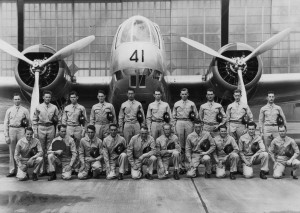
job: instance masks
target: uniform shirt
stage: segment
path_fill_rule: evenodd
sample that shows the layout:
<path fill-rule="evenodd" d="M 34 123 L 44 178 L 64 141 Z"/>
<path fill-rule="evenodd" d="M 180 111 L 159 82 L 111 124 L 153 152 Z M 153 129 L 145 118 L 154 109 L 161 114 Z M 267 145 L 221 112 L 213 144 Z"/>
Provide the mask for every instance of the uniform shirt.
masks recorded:
<path fill-rule="evenodd" d="M 179 143 L 178 137 L 174 134 L 172 134 L 168 137 L 167 138 L 164 134 L 162 135 L 156 139 L 156 150 L 157 156 L 158 158 L 167 157 L 173 155 L 170 153 L 168 153 L 167 147 L 169 144 L 174 142 L 175 144 L 175 148 L 180 154 L 181 150 L 181 147 Z"/>
<path fill-rule="evenodd" d="M 117 134 L 115 138 L 114 138 L 110 135 L 105 138 L 104 137 L 103 144 L 103 152 L 104 160 L 107 166 L 109 167 L 109 160 L 113 159 L 114 160 L 118 158 L 119 156 L 115 151 L 114 149 L 119 145 L 117 144 L 123 143 L 126 148 L 126 142 L 124 138 L 118 134 Z M 122 152 L 126 153 L 126 149 Z"/>
<path fill-rule="evenodd" d="M 255 153 L 260 153 L 265 151 L 265 146 L 261 137 L 261 136 L 258 135 L 250 136 L 249 133 L 245 133 L 247 134 L 242 135 L 239 140 L 239 145 L 240 155 L 243 160 L 245 159 L 245 156 L 253 156 L 254 154 L 251 149 L 252 144 L 258 142 L 259 146 L 259 150 Z"/>
<path fill-rule="evenodd" d="M 148 147 L 148 145 L 151 149 L 152 150 L 145 154 L 146 157 L 149 157 L 156 154 L 156 150 L 154 138 L 152 136 L 148 135 L 146 139 L 144 141 L 141 137 L 139 133 L 131 138 L 130 142 L 127 148 L 128 162 L 129 160 L 130 164 L 134 164 L 134 159 L 138 159 L 143 153 L 144 148 Z"/>
<path fill-rule="evenodd" d="M 21 166 L 21 160 L 23 159 L 30 158 L 29 152 L 30 152 L 32 148 L 36 147 L 38 151 L 38 153 L 34 156 L 39 157 L 43 156 L 43 152 L 40 141 L 38 139 L 34 138 L 33 137 L 31 141 L 27 141 L 26 137 L 22 137 L 17 143 L 14 155 L 17 165 Z"/>
<path fill-rule="evenodd" d="M 213 102 L 208 102 L 204 104 L 201 105 L 199 111 L 199 116 L 200 120 L 206 123 L 213 123 L 218 124 L 217 120 L 216 122 L 216 117 L 219 112 L 221 112 L 223 116 L 223 118 L 221 124 L 224 124 L 226 120 L 226 115 L 223 108 L 221 104 Z"/>
<path fill-rule="evenodd" d="M 250 121 L 253 121 L 253 115 L 248 105 L 241 102 L 234 102 L 229 105 L 228 105 L 227 109 L 226 114 L 227 121 L 234 121 L 241 122 L 243 116 L 246 114 L 249 116 Z"/>
<path fill-rule="evenodd" d="M 140 109 L 143 115 L 143 119 L 145 120 L 145 117 L 142 105 L 139 101 L 133 100 L 134 101 L 127 100 L 126 102 L 122 103 L 119 114 L 119 124 L 120 128 L 123 128 L 124 123 L 127 122 L 133 122 L 133 123 L 137 122 L 137 113 Z"/>
<path fill-rule="evenodd" d="M 26 118 L 30 121 L 29 111 L 24 107 L 22 106 L 17 106 L 15 105 L 11 107 L 6 111 L 4 122 L 4 135 L 7 136 L 8 136 L 9 132 L 9 128 L 10 126 L 15 127 L 20 127 L 22 118 Z M 29 125 L 30 127 L 30 124 Z"/>
<path fill-rule="evenodd" d="M 283 117 L 284 123 L 285 125 L 286 123 L 286 119 L 281 107 L 275 104 L 270 104 L 268 103 L 260 109 L 259 120 L 259 127 L 263 127 L 263 125 L 277 125 L 277 121 L 276 120 L 279 114 L 280 115 Z"/>
<path fill-rule="evenodd" d="M 32 122 L 34 126 L 38 125 L 39 124 L 44 124 L 49 123 L 47 124 L 52 124 L 52 119 L 54 115 L 58 116 L 59 112 L 57 106 L 54 105 L 50 103 L 47 105 L 44 103 L 42 103 L 37 106 L 34 112 L 33 118 Z"/>
<path fill-rule="evenodd" d="M 285 153 L 286 147 L 290 145 L 291 145 L 294 151 L 294 155 L 296 159 L 299 155 L 299 150 L 298 146 L 295 141 L 291 138 L 287 136 L 283 139 L 279 136 L 274 139 L 273 140 L 270 145 L 269 150 L 269 154 L 274 158 L 280 156 L 286 156 Z"/>
<path fill-rule="evenodd" d="M 176 121 L 182 119 L 189 119 L 189 113 L 192 111 L 194 111 L 196 118 L 198 118 L 198 114 L 197 109 L 195 103 L 189 100 L 184 101 L 182 100 L 175 102 L 173 109 L 173 117 L 174 121 Z"/>
<path fill-rule="evenodd" d="M 227 136 L 223 138 L 219 135 L 214 138 L 214 139 L 216 146 L 216 148 L 213 154 L 216 160 L 218 156 L 219 157 L 224 157 L 228 155 L 224 152 L 224 147 L 229 144 L 231 144 L 234 150 L 232 151 L 236 153 L 240 152 L 239 151 L 239 148 L 235 140 L 232 136 L 228 135 Z"/>
<path fill-rule="evenodd" d="M 103 102 L 105 103 L 99 103 L 92 106 L 90 117 L 90 124 L 94 125 L 97 124 L 106 125 L 104 124 L 109 124 L 110 122 L 107 118 L 107 113 L 110 112 L 112 113 L 113 117 L 113 123 L 115 123 L 117 122 L 116 117 L 116 115 L 114 107 L 111 103 Z"/>
<path fill-rule="evenodd" d="M 103 150 L 103 145 L 102 140 L 96 137 L 96 136 L 92 139 L 91 139 L 87 136 L 86 136 L 80 140 L 80 142 L 78 152 L 80 161 L 83 162 L 86 157 L 91 157 L 90 152 L 93 147 L 94 149 L 94 147 L 99 149 L 100 156 L 96 158 L 101 158 L 101 157 Z"/>
<path fill-rule="evenodd" d="M 172 116 L 170 108 L 168 103 L 161 101 L 155 101 L 151 103 L 150 103 L 148 107 L 147 114 L 147 124 L 148 128 L 150 128 L 152 121 L 163 121 L 163 114 L 166 112 L 168 112 L 171 118 L 170 123 L 172 123 Z"/>
<path fill-rule="evenodd" d="M 50 146 L 49 147 L 48 151 L 52 151 L 52 145 L 54 141 L 58 140 L 62 140 L 66 145 L 66 152 L 63 152 L 61 156 L 59 156 L 61 159 L 66 160 L 70 160 L 70 165 L 72 166 L 74 163 L 76 159 L 77 155 L 77 151 L 75 143 L 73 138 L 68 136 L 67 136 L 64 138 L 63 138 L 59 136 L 55 138 L 54 138 Z"/>
<path fill-rule="evenodd" d="M 65 107 L 62 118 L 62 124 L 73 126 L 80 126 L 79 121 L 78 119 L 81 114 L 83 114 L 85 118 L 86 122 L 87 121 L 87 117 L 85 107 L 77 103 L 76 105 L 71 104 Z"/>
<path fill-rule="evenodd" d="M 216 146 L 214 141 L 209 132 L 203 131 L 198 135 L 195 131 L 188 135 L 186 142 L 186 156 L 188 160 L 188 162 L 191 162 L 192 160 L 192 154 L 195 153 L 200 153 L 200 154 L 204 152 L 205 151 L 201 150 L 200 145 L 204 140 L 208 139 L 210 143 L 210 147 L 208 151 L 207 150 L 207 154 L 210 154 L 215 150 Z"/>

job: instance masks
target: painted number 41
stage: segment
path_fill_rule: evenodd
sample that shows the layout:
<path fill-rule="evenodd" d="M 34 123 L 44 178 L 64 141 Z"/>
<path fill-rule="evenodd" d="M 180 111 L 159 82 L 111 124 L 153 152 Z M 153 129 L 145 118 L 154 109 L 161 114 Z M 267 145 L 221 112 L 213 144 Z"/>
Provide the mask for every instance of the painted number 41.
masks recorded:
<path fill-rule="evenodd" d="M 135 50 L 131 56 L 130 58 L 130 62 L 131 61 L 139 62 L 137 61 L 141 60 L 141 62 L 144 62 L 144 50 L 141 50 L 141 53 L 139 54 L 138 50 Z M 139 58 L 140 55 L 141 58 Z"/>

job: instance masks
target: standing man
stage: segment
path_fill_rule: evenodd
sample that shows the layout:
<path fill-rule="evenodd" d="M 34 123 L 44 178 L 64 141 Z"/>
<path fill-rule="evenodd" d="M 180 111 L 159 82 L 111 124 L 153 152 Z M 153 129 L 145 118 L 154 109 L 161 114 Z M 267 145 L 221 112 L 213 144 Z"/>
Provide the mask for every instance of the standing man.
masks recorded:
<path fill-rule="evenodd" d="M 149 104 L 147 112 L 147 126 L 151 133 L 151 135 L 155 140 L 160 136 L 163 134 L 163 128 L 162 128 L 165 122 L 164 121 L 163 116 L 165 112 L 169 113 L 169 114 L 171 118 L 171 111 L 168 103 L 162 101 L 161 99 L 162 95 L 161 91 L 157 89 L 154 92 L 155 101 Z M 172 122 L 172 117 L 170 122 L 171 124 Z"/>
<path fill-rule="evenodd" d="M 186 139 L 189 134 L 193 132 L 193 122 L 190 117 L 190 113 L 193 112 L 195 116 L 195 118 L 198 118 L 198 114 L 195 103 L 189 100 L 188 101 L 189 92 L 188 94 L 188 89 L 184 88 L 182 88 L 180 93 L 181 99 L 182 100 L 178 101 L 174 104 L 173 111 L 173 117 L 175 125 L 175 131 L 179 139 L 180 145 L 182 150 L 186 149 L 185 148 L 185 145 Z M 185 174 L 186 172 L 186 163 L 187 163 L 185 155 L 185 151 L 181 153 L 181 168 L 179 174 Z"/>
<path fill-rule="evenodd" d="M 229 134 L 235 138 L 237 142 L 241 136 L 247 132 L 246 125 L 242 123 L 242 120 L 243 116 L 247 115 L 249 117 L 249 121 L 252 122 L 253 120 L 253 115 L 248 105 L 239 101 L 241 100 L 241 96 L 242 94 L 240 89 L 236 89 L 233 96 L 235 100 L 236 101 L 227 106 L 226 116 L 227 120 L 229 123 Z"/>
<path fill-rule="evenodd" d="M 75 143 L 73 138 L 68 136 L 66 136 L 66 125 L 62 124 L 58 126 L 58 137 L 54 138 L 54 139 L 49 148 L 47 154 L 48 154 L 49 170 L 50 176 L 47 181 L 51 181 L 56 179 L 56 165 L 61 165 L 62 169 L 62 179 L 65 180 L 70 180 L 71 178 L 72 168 L 74 164 L 77 157 L 77 152 Z M 62 141 L 64 142 L 66 146 L 66 150 L 62 153 L 61 150 L 53 151 L 52 148 L 52 143 L 58 140 Z"/>
<path fill-rule="evenodd" d="M 299 179 L 296 175 L 296 171 L 300 166 L 300 161 L 296 159 L 299 155 L 299 150 L 298 146 L 294 140 L 286 135 L 287 129 L 286 131 L 286 126 L 279 126 L 278 128 L 279 134 L 271 143 L 269 150 L 269 153 L 273 162 L 274 162 L 274 166 L 273 177 L 277 179 L 282 178 L 285 167 L 292 167 L 291 175 L 293 176 L 293 179 Z"/>
<path fill-rule="evenodd" d="M 99 90 L 98 93 L 97 97 L 99 101 L 99 103 L 94 105 L 93 106 L 91 110 L 90 119 L 90 124 L 95 126 L 96 130 L 96 136 L 100 138 L 102 141 L 108 134 L 109 136 L 109 124 L 111 123 L 115 123 L 117 122 L 115 110 L 113 105 L 112 104 L 105 101 L 106 96 L 104 92 L 105 91 Z M 113 120 L 108 120 L 108 114 L 111 113 L 113 118 L 111 119 Z"/>
<path fill-rule="evenodd" d="M 239 152 L 241 159 L 243 162 L 243 174 L 245 178 L 249 178 L 253 177 L 253 172 L 252 165 L 261 164 L 260 178 L 263 179 L 267 179 L 266 175 L 269 171 L 268 163 L 269 161 L 269 156 L 267 152 L 266 151 L 265 146 L 261 137 L 260 136 L 255 134 L 256 124 L 253 122 L 249 122 L 248 125 L 248 129 L 247 133 L 241 136 L 239 140 L 239 146 L 240 152 Z"/>
<path fill-rule="evenodd" d="M 100 174 L 102 167 L 101 159 L 103 162 L 103 149 L 102 140 L 98 138 L 95 136 L 96 130 L 95 126 L 91 125 L 87 125 L 87 136 L 83 137 L 80 141 L 79 150 L 78 149 L 79 155 L 79 157 L 81 165 L 78 175 L 78 179 L 83 180 L 89 178 L 90 178 L 89 173 L 92 173 L 93 178 L 98 178 Z M 100 155 L 96 157 L 91 156 L 91 150 L 94 148 L 98 150 Z"/>
<path fill-rule="evenodd" d="M 203 124 L 200 120 L 196 120 L 194 123 L 194 132 L 193 132 L 189 135 L 188 135 L 186 143 L 186 156 L 189 163 L 189 171 L 187 172 L 187 176 L 190 177 L 196 177 L 197 173 L 198 167 L 201 163 L 205 165 L 205 178 L 210 178 L 211 176 L 211 159 L 210 155 L 212 154 L 216 147 L 215 143 L 209 132 L 203 131 Z M 206 143 L 210 144 L 207 146 L 210 147 L 206 151 L 200 148 Z"/>
<path fill-rule="evenodd" d="M 127 148 L 127 154 L 129 163 L 130 161 L 131 167 L 131 174 L 133 179 L 140 179 L 142 176 L 143 170 L 142 166 L 147 164 L 147 172 L 144 177 L 150 180 L 154 179 L 153 178 L 152 176 L 153 172 L 153 165 L 156 161 L 157 159 L 155 155 L 156 153 L 155 142 L 153 137 L 149 135 L 147 126 L 142 126 L 141 129 L 140 133 L 132 137 L 129 144 Z"/>
<path fill-rule="evenodd" d="M 17 143 L 14 155 L 15 160 L 18 166 L 18 171 L 16 177 L 17 177 L 19 181 L 24 181 L 29 179 L 28 168 L 33 167 L 34 167 L 32 178 L 33 182 L 38 180 L 37 175 L 38 174 L 43 162 L 43 152 L 40 141 L 36 138 L 33 138 L 33 130 L 31 127 L 27 127 L 26 129 L 25 127 L 25 137 L 21 138 Z"/>
<path fill-rule="evenodd" d="M 65 107 L 62 118 L 62 124 L 66 125 L 67 127 L 67 135 L 73 137 L 74 137 L 75 143 L 77 148 L 79 145 L 80 140 L 84 137 L 85 133 L 85 128 L 87 125 L 87 118 L 86 111 L 85 107 L 79 104 L 78 103 L 78 95 L 76 91 L 71 91 L 69 95 L 69 98 L 71 102 L 72 103 Z M 79 117 L 83 115 L 85 120 L 84 124 L 79 122 Z"/>
<path fill-rule="evenodd" d="M 226 125 L 223 125 L 218 127 L 220 134 L 214 138 L 215 144 L 216 144 L 216 148 L 214 152 L 213 151 L 213 155 L 218 166 L 229 165 L 230 167 L 230 179 L 235 180 L 236 178 L 234 174 L 237 172 L 237 166 L 239 159 L 239 149 L 237 144 L 233 137 L 228 134 Z M 229 153 L 226 153 L 226 150 L 225 150 L 227 146 L 231 146 L 232 148 Z"/>
<path fill-rule="evenodd" d="M 199 111 L 199 117 L 200 119 L 203 123 L 203 130 L 211 133 L 212 138 L 213 137 L 217 136 L 218 127 L 225 124 L 226 120 L 226 115 L 223 108 L 221 104 L 214 102 L 214 96 L 215 98 L 214 92 L 212 89 L 208 89 L 206 95 L 207 101 L 208 102 L 201 105 Z M 217 122 L 217 118 L 216 118 L 218 113 L 221 113 L 223 118 L 222 119 L 221 123 Z"/>
<path fill-rule="evenodd" d="M 126 142 L 124 138 L 118 134 L 118 128 L 117 124 L 110 124 L 109 131 L 110 129 L 110 135 L 105 138 L 103 142 L 103 152 L 104 160 L 106 165 L 107 179 L 111 179 L 116 178 L 116 167 L 118 162 L 119 168 L 119 174 L 118 178 L 119 180 L 123 180 L 123 175 L 125 170 L 125 166 L 127 162 L 126 147 Z"/>
<path fill-rule="evenodd" d="M 44 91 L 43 94 L 43 98 L 44 102 L 43 103 L 38 105 L 34 111 L 33 120 L 32 119 L 34 133 L 38 138 L 41 144 L 43 151 L 43 165 L 41 168 L 41 172 L 40 176 L 44 176 L 47 175 L 47 151 L 49 147 L 55 136 L 55 126 L 54 120 L 57 119 L 59 112 L 57 106 L 50 103 L 50 102 L 52 98 L 52 92 L 50 91 Z"/>
<path fill-rule="evenodd" d="M 171 125 L 169 124 L 164 124 L 163 127 L 163 134 L 159 137 L 156 140 L 157 159 L 158 169 L 158 176 L 160 179 L 168 176 L 168 174 L 169 164 L 171 157 L 173 162 L 174 168 L 173 176 L 175 180 L 180 180 L 178 172 L 180 159 L 181 148 L 177 136 L 171 132 Z"/>
<path fill-rule="evenodd" d="M 127 94 L 128 99 L 126 102 L 122 103 L 119 114 L 119 132 L 123 132 L 125 140 L 128 145 L 132 137 L 140 132 L 140 125 L 137 119 L 137 113 L 139 110 L 141 111 L 143 116 L 143 120 L 145 120 L 145 117 L 142 105 L 139 101 L 135 100 L 135 93 L 134 89 L 130 88 L 129 87 Z"/>
<path fill-rule="evenodd" d="M 21 105 L 21 99 L 20 94 L 16 93 L 13 96 L 13 98 L 14 106 L 10 107 L 6 112 L 4 122 L 4 132 L 5 140 L 9 147 L 9 158 L 10 156 L 9 165 L 9 172 L 6 177 L 12 177 L 16 176 L 17 170 L 17 165 L 14 159 L 15 150 L 17 142 L 23 137 L 25 133 L 25 129 L 24 128 L 26 127 L 22 121 L 24 120 L 22 119 L 27 119 L 28 123 L 26 124 L 30 126 L 29 111 Z"/>
<path fill-rule="evenodd" d="M 264 141 L 265 147 L 268 149 L 272 140 L 275 138 L 279 136 L 278 131 L 278 126 L 277 121 L 278 115 L 282 117 L 284 122 L 283 124 L 285 127 L 286 123 L 286 119 L 284 114 L 280 106 L 279 106 L 274 103 L 275 97 L 274 92 L 269 90 L 267 98 L 268 102 L 268 103 L 260 109 L 259 120 L 259 129 L 262 137 Z"/>

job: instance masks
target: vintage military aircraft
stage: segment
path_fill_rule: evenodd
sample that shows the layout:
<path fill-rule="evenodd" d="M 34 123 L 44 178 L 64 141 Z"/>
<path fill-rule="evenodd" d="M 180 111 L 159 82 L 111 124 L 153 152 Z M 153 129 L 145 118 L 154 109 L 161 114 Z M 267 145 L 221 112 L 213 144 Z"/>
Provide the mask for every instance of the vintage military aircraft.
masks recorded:
<path fill-rule="evenodd" d="M 226 105 L 232 100 L 232 93 L 239 85 L 247 96 L 251 105 L 265 103 L 266 91 L 271 90 L 276 93 L 276 102 L 292 102 L 300 99 L 300 74 L 263 74 L 263 66 L 260 54 L 270 49 L 290 33 L 290 29 L 285 30 L 274 36 L 255 49 L 243 43 L 235 43 L 224 46 L 217 52 L 199 43 L 186 38 L 180 38 L 186 43 L 214 57 L 208 70 L 205 75 L 187 75 L 175 76 L 167 75 L 164 42 L 158 25 L 143 16 L 133 16 L 122 23 L 118 28 L 112 44 L 111 53 L 111 75 L 103 77 L 77 77 L 76 81 L 72 81 L 73 75 L 62 59 L 92 42 L 93 36 L 88 37 L 76 42 L 57 52 L 48 46 L 40 44 L 27 48 L 21 53 L 5 42 L 1 41 L 0 48 L 19 59 L 15 72 L 15 77 L 0 77 L 0 97 L 12 97 L 12 93 L 21 90 L 25 96 L 31 96 L 32 106 L 36 105 L 38 94 L 37 89 L 44 90 L 51 90 L 55 93 L 54 100 L 59 106 L 63 105 L 67 93 L 72 90 L 78 91 L 80 98 L 79 102 L 89 110 L 96 101 L 97 90 L 101 89 L 107 92 L 109 100 L 118 110 L 122 102 L 126 100 L 127 87 L 134 88 L 136 92 L 136 99 L 140 101 L 145 109 L 154 100 L 153 93 L 155 89 L 160 88 L 163 92 L 163 99 L 167 100 L 171 106 L 179 99 L 180 89 L 186 87 L 190 92 L 190 97 L 198 106 L 205 101 L 206 89 L 210 87 L 214 88 L 218 101 Z"/>

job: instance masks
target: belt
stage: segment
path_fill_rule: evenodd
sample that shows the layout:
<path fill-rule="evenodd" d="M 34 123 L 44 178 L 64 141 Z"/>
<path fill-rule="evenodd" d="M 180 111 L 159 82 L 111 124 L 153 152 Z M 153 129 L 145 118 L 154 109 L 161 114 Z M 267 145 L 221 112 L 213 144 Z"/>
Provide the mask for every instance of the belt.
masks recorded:
<path fill-rule="evenodd" d="M 279 126 L 276 124 L 264 124 L 264 126 Z"/>
<path fill-rule="evenodd" d="M 67 126 L 75 127 L 80 126 L 82 126 L 78 124 L 74 125 L 76 124 L 72 125 L 74 124 L 67 124 Z"/>
<path fill-rule="evenodd" d="M 17 128 L 21 128 L 21 126 L 8 125 L 10 126 L 8 127 Z"/>
<path fill-rule="evenodd" d="M 179 118 L 176 120 L 186 121 L 190 121 L 190 119 L 188 118 Z"/>
<path fill-rule="evenodd" d="M 162 120 L 152 120 L 150 121 L 160 123 L 165 121 Z"/>
<path fill-rule="evenodd" d="M 129 121 L 131 120 L 127 121 L 125 121 L 125 123 L 134 124 L 139 122 L 136 120 Z"/>
<path fill-rule="evenodd" d="M 45 126 L 46 127 L 53 126 L 53 123 L 38 123 L 38 126 Z"/>
<path fill-rule="evenodd" d="M 204 122 L 206 121 L 202 122 L 207 125 L 214 126 L 214 125 L 218 125 L 220 123 L 212 122 Z"/>
<path fill-rule="evenodd" d="M 229 122 L 231 123 L 242 124 L 242 122 L 240 121 L 230 120 Z"/>

